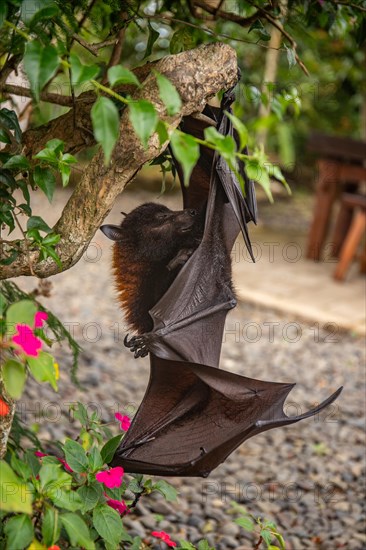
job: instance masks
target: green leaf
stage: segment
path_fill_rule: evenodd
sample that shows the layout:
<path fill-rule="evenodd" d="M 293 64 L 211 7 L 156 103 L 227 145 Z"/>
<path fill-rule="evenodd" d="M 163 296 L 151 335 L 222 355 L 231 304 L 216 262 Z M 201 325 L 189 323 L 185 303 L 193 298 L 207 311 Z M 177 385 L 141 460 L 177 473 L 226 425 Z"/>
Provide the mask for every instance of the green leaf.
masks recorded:
<path fill-rule="evenodd" d="M 71 543 L 74 546 L 80 546 L 85 547 L 86 550 L 93 550 L 95 547 L 94 543 L 91 538 L 89 530 L 86 524 L 82 518 L 75 514 L 71 513 L 67 513 L 60 516 L 61 521 L 67 533 Z"/>
<path fill-rule="evenodd" d="M 99 71 L 99 67 L 96 65 L 83 65 L 81 62 L 79 57 L 72 53 L 69 58 L 70 63 L 71 67 L 72 81 L 73 86 L 80 85 L 93 79 L 98 75 Z"/>
<path fill-rule="evenodd" d="M 154 72 L 158 84 L 159 90 L 159 95 L 167 109 L 167 112 L 169 116 L 173 115 L 179 112 L 182 104 L 180 96 L 176 88 L 170 81 L 170 80 L 163 75 L 155 71 Z"/>
<path fill-rule="evenodd" d="M 32 216 L 28 219 L 27 224 L 27 231 L 34 229 L 48 233 L 52 231 L 52 230 L 40 216 Z"/>
<path fill-rule="evenodd" d="M 111 439 L 102 447 L 101 452 L 101 457 L 103 461 L 103 463 L 109 464 L 111 461 L 118 447 L 121 440 L 123 434 L 119 434 Z"/>
<path fill-rule="evenodd" d="M 88 471 L 89 462 L 84 449 L 78 442 L 68 439 L 64 445 L 64 450 L 66 461 L 72 469 L 74 471 L 79 473 Z"/>
<path fill-rule="evenodd" d="M 109 163 L 113 149 L 119 136 L 119 116 L 117 108 L 113 102 L 109 99 L 104 97 L 99 97 L 97 101 L 95 102 L 91 111 L 91 116 L 94 134 L 96 141 L 101 144 L 104 152 L 106 166 Z"/>
<path fill-rule="evenodd" d="M 46 46 L 35 40 L 27 43 L 25 54 L 23 60 L 24 68 L 30 82 L 31 89 L 36 100 L 39 101 L 41 91 L 46 84 L 56 72 L 59 66 L 59 59 L 57 49 L 51 45 Z"/>
<path fill-rule="evenodd" d="M 161 120 L 159 120 L 156 127 L 156 131 L 158 135 L 160 145 L 162 145 L 166 142 L 169 141 L 169 135 L 168 133 L 166 124 Z"/>
<path fill-rule="evenodd" d="M 54 366 L 54 358 L 48 352 L 40 351 L 37 357 L 27 356 L 27 362 L 31 372 L 34 378 L 39 382 L 49 382 L 53 389 L 57 391 L 56 373 Z"/>
<path fill-rule="evenodd" d="M 39 22 L 46 19 L 50 19 L 54 17 L 59 14 L 59 9 L 57 5 L 56 5 L 52 2 L 47 6 L 43 7 L 37 11 L 37 13 L 33 16 L 29 22 L 29 26 L 30 28 L 34 28 Z M 37 8 L 39 5 L 38 1 L 36 2 Z M 22 7 L 25 3 L 27 2 L 23 2 Z"/>
<path fill-rule="evenodd" d="M 266 529 L 262 529 L 260 532 L 260 534 L 267 545 L 267 546 L 271 544 L 272 538 L 272 536 L 270 532 Z"/>
<path fill-rule="evenodd" d="M 8 512 L 20 512 L 28 514 L 32 514 L 32 496 L 26 484 L 20 481 L 8 464 L 3 459 L 0 463 L 0 510 L 4 510 Z"/>
<path fill-rule="evenodd" d="M 25 324 L 32 327 L 34 324 L 34 319 L 37 309 L 36 305 L 32 301 L 28 300 L 22 300 L 11 305 L 7 310 L 6 319 L 8 327 L 8 333 L 15 333 L 16 331 L 15 326 L 18 324 Z"/>
<path fill-rule="evenodd" d="M 45 459 L 50 458 L 54 459 L 57 457 L 44 457 L 42 465 L 39 474 L 41 488 L 47 493 L 45 494 L 50 494 L 60 489 L 65 490 L 69 490 L 71 487 L 72 478 L 68 473 L 64 471 L 60 463 L 48 463 Z"/>
<path fill-rule="evenodd" d="M 10 359 L 4 363 L 2 369 L 2 375 L 5 388 L 8 394 L 14 399 L 19 399 L 21 396 L 23 391 L 26 378 L 27 377 L 25 368 L 22 364 L 14 360 Z"/>
<path fill-rule="evenodd" d="M 296 53 L 294 49 L 289 47 L 285 44 L 286 53 L 287 57 L 288 64 L 290 69 L 294 66 L 295 66 L 297 62 L 296 57 Z"/>
<path fill-rule="evenodd" d="M 213 127 L 209 127 L 204 130 L 204 135 L 206 140 L 216 146 L 220 154 L 226 157 L 234 157 L 236 150 L 236 144 L 234 138 L 231 136 L 224 136 L 220 133 Z"/>
<path fill-rule="evenodd" d="M 188 134 L 185 134 L 179 131 L 174 131 L 171 137 L 171 144 L 174 155 L 182 166 L 184 175 L 184 185 L 188 186 L 191 173 L 199 158 L 200 153 L 198 145 L 192 136 Z"/>
<path fill-rule="evenodd" d="M 8 8 L 5 2 L 4 2 L 0 4 L 0 28 L 2 27 L 7 16 L 7 10 Z"/>
<path fill-rule="evenodd" d="M 63 490 L 57 489 L 55 490 L 48 490 L 47 495 L 58 508 L 65 509 L 73 512 L 84 509 L 84 503 L 78 493 L 72 490 Z"/>
<path fill-rule="evenodd" d="M 167 501 L 176 501 L 177 499 L 177 491 L 174 487 L 164 480 L 160 480 L 155 484 L 153 485 L 153 489 L 158 491 L 159 492 L 164 496 Z"/>
<path fill-rule="evenodd" d="M 27 158 L 21 155 L 15 155 L 10 158 L 9 159 L 3 166 L 4 169 L 15 170 L 27 170 L 30 168 L 30 164 Z"/>
<path fill-rule="evenodd" d="M 11 140 L 8 133 L 5 129 L 1 128 L 0 129 L 0 142 L 8 144 L 11 144 Z"/>
<path fill-rule="evenodd" d="M 153 46 L 156 41 L 159 37 L 160 36 L 159 32 L 154 29 L 150 23 L 149 21 L 148 23 L 148 27 L 149 35 L 147 43 L 147 45 L 143 59 L 144 59 L 151 55 Z"/>
<path fill-rule="evenodd" d="M 112 87 L 113 87 L 119 84 L 129 84 L 134 85 L 140 87 L 140 83 L 138 79 L 133 72 L 129 70 L 121 65 L 117 65 L 109 68 L 108 71 L 108 79 Z"/>
<path fill-rule="evenodd" d="M 242 517 L 235 519 L 233 522 L 240 526 L 244 528 L 246 531 L 250 532 L 254 530 L 254 524 L 250 518 L 248 517 Z"/>
<path fill-rule="evenodd" d="M 179 544 L 180 544 L 179 548 L 186 550 L 196 550 L 196 547 L 194 545 L 187 541 L 183 540 L 179 540 Z"/>
<path fill-rule="evenodd" d="M 42 240 L 42 244 L 45 245 L 53 245 L 57 244 L 60 240 L 61 239 L 61 235 L 52 233 L 50 233 L 43 239 Z"/>
<path fill-rule="evenodd" d="M 181 52 L 187 50 L 194 48 L 195 42 L 192 29 L 190 29 L 186 26 L 182 26 L 182 27 L 173 33 L 170 43 L 170 54 L 176 54 Z"/>
<path fill-rule="evenodd" d="M 148 140 L 155 130 L 158 118 L 155 108 L 149 101 L 143 100 L 130 102 L 128 106 L 129 110 L 129 117 L 135 131 L 145 148 L 147 148 Z"/>
<path fill-rule="evenodd" d="M 40 166 L 36 166 L 33 173 L 33 177 L 34 181 L 39 188 L 43 191 L 47 198 L 50 203 L 52 201 L 56 185 L 56 179 L 54 174 L 50 168 L 43 168 Z"/>
<path fill-rule="evenodd" d="M 52 545 L 56 543 L 60 536 L 61 528 L 59 517 L 59 512 L 56 508 L 48 507 L 45 512 L 43 516 L 42 527 L 42 533 L 43 541 L 47 547 Z"/>
<path fill-rule="evenodd" d="M 233 125 L 239 136 L 240 147 L 240 151 L 244 149 L 248 142 L 248 131 L 246 127 L 241 121 L 239 118 L 228 112 L 226 112 L 227 117 L 230 119 Z"/>
<path fill-rule="evenodd" d="M 85 512 L 95 508 L 98 503 L 103 497 L 103 489 L 100 483 L 97 482 L 91 485 L 86 486 L 86 484 L 78 489 L 77 492 L 81 499 L 83 503 L 83 511 Z"/>
<path fill-rule="evenodd" d="M 10 518 L 6 523 L 4 527 L 4 532 L 7 537 L 7 550 L 22 550 L 29 545 L 32 541 L 34 536 L 34 532 L 33 525 L 30 518 L 26 514 L 22 514 L 17 516 Z"/>
<path fill-rule="evenodd" d="M 46 143 L 46 148 L 50 151 L 52 151 L 57 155 L 63 152 L 65 144 L 63 140 L 57 138 L 53 138 Z"/>
<path fill-rule="evenodd" d="M 261 166 L 256 159 L 246 159 L 245 169 L 247 174 L 249 178 L 254 180 L 258 182 L 263 188 L 266 193 L 268 198 L 270 202 L 274 202 L 273 201 L 272 193 L 270 187 L 270 182 L 268 174 L 265 167 Z"/>
<path fill-rule="evenodd" d="M 62 183 L 63 187 L 66 187 L 69 181 L 71 170 L 70 166 L 68 164 L 64 164 L 60 163 L 59 166 L 60 171 L 61 175 Z"/>
<path fill-rule="evenodd" d="M 7 305 L 7 301 L 5 297 L 1 292 L 0 295 L 0 315 L 1 317 L 6 309 Z"/>
<path fill-rule="evenodd" d="M 0 123 L 7 128 L 14 131 L 14 134 L 17 142 L 20 143 L 22 139 L 22 132 L 19 123 L 18 118 L 15 111 L 5 108 L 0 109 Z"/>
<path fill-rule="evenodd" d="M 93 525 L 100 536 L 107 541 L 113 544 L 118 544 L 121 540 L 124 531 L 122 521 L 118 512 L 107 505 L 103 504 L 94 509 L 93 514 Z"/>
<path fill-rule="evenodd" d="M 91 472 L 95 472 L 101 468 L 102 468 L 104 462 L 99 451 L 96 447 L 93 447 L 90 452 L 88 457 L 89 467 Z"/>
<path fill-rule="evenodd" d="M 15 454 L 16 453 L 12 453 L 11 460 L 11 466 L 15 473 L 19 475 L 24 481 L 28 480 L 32 475 L 32 471 L 30 467 L 27 463 L 22 460 L 19 459 Z"/>

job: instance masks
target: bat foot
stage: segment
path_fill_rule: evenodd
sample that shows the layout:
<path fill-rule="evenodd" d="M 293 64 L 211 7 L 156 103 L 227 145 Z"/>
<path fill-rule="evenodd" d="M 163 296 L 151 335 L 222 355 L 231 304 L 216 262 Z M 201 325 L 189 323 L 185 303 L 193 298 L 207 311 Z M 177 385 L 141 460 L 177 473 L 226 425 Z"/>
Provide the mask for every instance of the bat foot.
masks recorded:
<path fill-rule="evenodd" d="M 129 348 L 132 353 L 134 353 L 134 358 L 144 357 L 148 355 L 149 351 L 147 344 L 147 339 L 145 335 L 135 336 L 131 337 L 128 341 L 128 333 L 124 339 L 124 345 Z"/>

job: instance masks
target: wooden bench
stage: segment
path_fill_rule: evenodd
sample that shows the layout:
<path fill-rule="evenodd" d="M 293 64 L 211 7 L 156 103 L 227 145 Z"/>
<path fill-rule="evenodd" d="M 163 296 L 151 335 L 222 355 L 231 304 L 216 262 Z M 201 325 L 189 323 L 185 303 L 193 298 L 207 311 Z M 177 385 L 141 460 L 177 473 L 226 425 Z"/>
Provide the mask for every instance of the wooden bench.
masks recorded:
<path fill-rule="evenodd" d="M 363 164 L 366 160 L 366 142 L 340 137 L 328 136 L 314 132 L 310 137 L 307 148 L 318 155 L 318 178 L 316 184 L 315 200 L 312 223 L 309 231 L 306 257 L 319 262 L 329 228 L 334 204 L 338 196 L 344 192 L 351 193 L 357 193 L 361 182 L 366 180 L 366 168 Z M 348 233 L 352 217 L 352 212 L 344 215 L 342 230 L 338 235 L 338 251 L 333 245 L 333 252 L 339 252 L 346 234 Z"/>
<path fill-rule="evenodd" d="M 334 274 L 334 278 L 339 281 L 343 281 L 352 261 L 355 257 L 360 243 L 365 232 L 366 226 L 366 196 L 353 194 L 343 193 L 341 200 L 341 207 L 336 226 L 334 244 L 339 250 L 339 261 Z M 350 226 L 342 243 L 340 243 L 340 230 L 343 229 L 345 218 L 348 222 L 350 218 Z M 361 271 L 366 272 L 366 252 L 364 248 L 361 258 Z"/>

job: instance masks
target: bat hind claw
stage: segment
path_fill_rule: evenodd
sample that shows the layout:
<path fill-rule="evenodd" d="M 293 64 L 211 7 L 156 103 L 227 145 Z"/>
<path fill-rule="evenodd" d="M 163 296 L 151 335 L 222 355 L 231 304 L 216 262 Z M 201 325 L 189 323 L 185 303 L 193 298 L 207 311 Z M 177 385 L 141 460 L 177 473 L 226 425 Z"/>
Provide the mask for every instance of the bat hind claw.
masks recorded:
<path fill-rule="evenodd" d="M 144 357 L 148 355 L 149 351 L 147 344 L 147 339 L 145 335 L 135 336 L 131 337 L 128 341 L 128 333 L 124 339 L 124 345 L 134 354 L 134 358 Z"/>

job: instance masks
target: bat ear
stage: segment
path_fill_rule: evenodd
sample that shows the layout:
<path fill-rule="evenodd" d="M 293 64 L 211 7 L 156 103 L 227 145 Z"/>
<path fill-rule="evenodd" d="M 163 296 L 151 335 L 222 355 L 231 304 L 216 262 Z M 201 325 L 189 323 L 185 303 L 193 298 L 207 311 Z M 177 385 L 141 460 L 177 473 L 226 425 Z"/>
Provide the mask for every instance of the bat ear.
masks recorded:
<path fill-rule="evenodd" d="M 100 229 L 108 238 L 114 241 L 118 241 L 122 239 L 122 234 L 121 227 L 120 227 L 116 225 L 110 225 L 106 224 L 101 226 Z"/>

